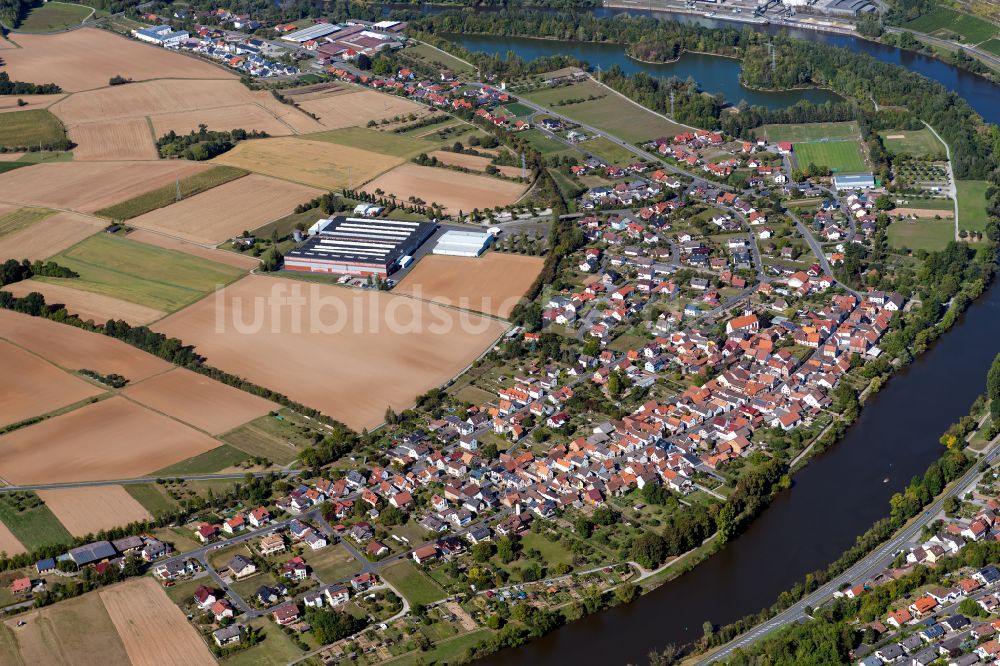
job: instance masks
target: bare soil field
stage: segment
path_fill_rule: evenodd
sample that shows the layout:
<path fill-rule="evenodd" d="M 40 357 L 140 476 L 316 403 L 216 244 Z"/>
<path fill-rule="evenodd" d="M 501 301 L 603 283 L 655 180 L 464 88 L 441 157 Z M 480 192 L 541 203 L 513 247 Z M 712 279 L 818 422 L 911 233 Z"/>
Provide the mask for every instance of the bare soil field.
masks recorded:
<path fill-rule="evenodd" d="M 7 50 L 4 55 L 5 69 L 12 79 L 40 83 L 55 82 L 67 91 L 80 91 L 106 87 L 111 76 L 120 75 L 139 81 L 154 78 L 204 79 L 235 79 L 236 75 L 205 61 L 151 45 L 146 45 L 96 28 L 84 28 L 77 30 L 50 35 L 17 34 L 17 43 L 23 48 Z"/>
<path fill-rule="evenodd" d="M 116 396 L 11 432 L 0 437 L 0 477 L 14 484 L 52 483 L 105 480 L 138 477 L 218 447 L 218 441 L 171 418 L 161 415 L 119 396 Z"/>
<path fill-rule="evenodd" d="M 37 280 L 28 280 L 5 286 L 4 290 L 20 298 L 31 292 L 39 292 L 44 296 L 47 304 L 63 304 L 69 313 L 78 315 L 82 320 L 92 320 L 96 323 L 103 323 L 110 319 L 121 319 L 133 325 L 146 325 L 165 316 L 166 312 L 109 296 L 76 289 L 66 285 L 44 282 Z"/>
<path fill-rule="evenodd" d="M 239 234 L 244 230 L 251 230 L 288 214 L 299 204 L 321 195 L 325 191 L 255 174 L 251 174 L 211 189 L 165 207 L 154 210 L 129 221 L 129 226 L 156 231 L 197 243 L 216 245 Z"/>
<path fill-rule="evenodd" d="M 0 95 L 0 112 L 18 111 L 34 109 L 44 109 L 63 99 L 67 95 L 63 94 L 50 94 L 48 95 Z M 26 105 L 18 106 L 18 99 L 25 101 Z"/>
<path fill-rule="evenodd" d="M 259 260 L 250 256 L 242 255 L 232 252 L 210 248 L 153 232 L 141 230 L 136 230 L 129 233 L 127 237 L 132 240 L 163 248 L 182 252 L 219 263 L 249 270 L 255 268 L 260 264 Z"/>
<path fill-rule="evenodd" d="M 215 435 L 224 433 L 281 407 L 274 403 L 182 368 L 178 368 L 125 388 L 124 394 L 130 399 Z"/>
<path fill-rule="evenodd" d="M 0 174 L 0 202 L 76 210 L 89 213 L 112 205 L 165 185 L 174 183 L 176 178 L 183 178 L 208 169 L 211 165 L 183 160 L 140 162 L 77 162 L 45 163 Z"/>
<path fill-rule="evenodd" d="M 525 190 L 525 185 L 489 177 L 406 163 L 365 184 L 364 189 L 369 192 L 379 189 L 392 194 L 405 203 L 411 195 L 423 200 L 428 204 L 439 203 L 450 213 L 508 205 L 518 200 Z"/>
<path fill-rule="evenodd" d="M 319 121 L 326 129 L 335 129 L 350 126 L 364 126 L 371 120 L 379 120 L 412 113 L 422 115 L 426 114 L 426 108 L 407 99 L 370 90 L 349 88 L 321 94 L 309 94 L 291 97 L 303 109 L 319 117 Z"/>
<path fill-rule="evenodd" d="M 70 247 L 101 230 L 103 226 L 99 220 L 70 212 L 61 212 L 33 224 L 30 227 L 0 238 L 0 256 L 34 260 L 46 259 Z"/>
<path fill-rule="evenodd" d="M 161 587 L 151 578 L 141 577 L 101 590 L 99 594 L 120 636 L 133 666 L 215 666 L 216 662 L 196 630 L 187 621 L 181 610 L 169 599 Z"/>
<path fill-rule="evenodd" d="M 291 127 L 277 119 L 274 114 L 257 105 L 248 103 L 233 106 L 193 111 L 184 111 L 152 115 L 151 119 L 156 137 L 160 137 L 172 131 L 178 134 L 187 134 L 198 129 L 198 124 L 205 124 L 212 130 L 223 131 L 241 128 L 249 131 L 254 130 L 265 132 L 272 136 L 281 136 L 293 133 Z"/>
<path fill-rule="evenodd" d="M 83 161 L 120 160 L 157 160 L 159 156 L 147 123 L 144 118 L 123 118 L 101 122 L 95 122 L 68 126 L 68 136 L 77 146 L 73 151 L 74 159 Z"/>
<path fill-rule="evenodd" d="M 503 317 L 509 316 L 514 307 L 540 273 L 544 262 L 542 258 L 494 252 L 489 252 L 481 257 L 472 258 L 437 255 L 428 255 L 421 259 L 418 264 L 402 281 L 394 291 L 441 303 L 479 311 Z"/>
<path fill-rule="evenodd" d="M 81 379 L 67 373 L 43 359 L 4 340 L 0 340 L 0 366 L 7 378 L 17 380 L 3 383 L 0 387 L 0 426 L 5 426 L 32 417 L 48 413 L 101 393 L 100 389 Z"/>
<path fill-rule="evenodd" d="M 28 552 L 24 546 L 10 530 L 6 525 L 0 522 L 0 551 L 6 552 L 9 557 L 17 554 Z M 0 649 L 0 656 L 4 652 Z"/>
<path fill-rule="evenodd" d="M 486 167 L 491 164 L 490 158 L 447 151 L 439 150 L 429 154 L 429 156 L 437 158 L 439 162 L 449 165 L 457 166 L 481 172 L 485 171 Z M 509 166 L 497 166 L 497 169 L 506 176 L 511 177 L 517 177 L 521 175 L 520 168 Z"/>
<path fill-rule="evenodd" d="M 416 396 L 450 379 L 484 351 L 506 328 L 502 323 L 477 315 L 386 293 L 356 290 L 281 278 L 249 276 L 157 323 L 153 328 L 191 343 L 213 366 L 239 374 L 259 384 L 268 386 L 342 421 L 353 428 L 372 427 L 381 422 L 387 405 L 399 410 L 411 407 Z M 267 299 L 288 298 L 291 303 L 272 308 Z M 295 308 L 296 300 L 305 304 Z M 224 318 L 218 327 L 217 316 Z"/>
<path fill-rule="evenodd" d="M 404 162 L 404 158 L 385 155 L 357 148 L 345 146 L 333 146 L 326 142 L 290 137 L 278 137 L 244 142 L 213 160 L 214 162 L 242 168 L 262 174 L 297 182 L 328 190 L 337 190 L 347 187 L 356 187 Z"/>
<path fill-rule="evenodd" d="M 28 350 L 61 367 L 72 370 L 90 369 L 103 374 L 117 373 L 135 382 L 172 368 L 171 364 L 115 339 L 97 333 L 93 333 L 71 326 L 6 310 L 0 310 L 0 337 Z"/>
<path fill-rule="evenodd" d="M 937 216 L 948 219 L 954 218 L 954 209 L 932 209 L 910 208 L 902 207 L 893 209 L 888 211 L 889 217 L 902 217 L 912 215 L 921 218 L 933 218 Z"/>
<path fill-rule="evenodd" d="M 0 160 L 5 162 L 10 161 L 15 161 L 24 155 L 24 153 L 12 152 L 6 153 L 0 153 Z"/>
<path fill-rule="evenodd" d="M 34 611 L 5 620 L 3 629 L 8 635 L 8 640 L 0 640 L 0 663 L 9 664 L 67 666 L 88 666 L 94 664 L 109 666 L 129 666 L 129 656 L 99 594 L 95 591 Z M 17 626 L 18 620 L 25 620 L 24 626 Z"/>
<path fill-rule="evenodd" d="M 70 533 L 75 536 L 84 536 L 132 522 L 151 519 L 149 512 L 120 485 L 111 485 L 37 491 L 38 495 Z"/>

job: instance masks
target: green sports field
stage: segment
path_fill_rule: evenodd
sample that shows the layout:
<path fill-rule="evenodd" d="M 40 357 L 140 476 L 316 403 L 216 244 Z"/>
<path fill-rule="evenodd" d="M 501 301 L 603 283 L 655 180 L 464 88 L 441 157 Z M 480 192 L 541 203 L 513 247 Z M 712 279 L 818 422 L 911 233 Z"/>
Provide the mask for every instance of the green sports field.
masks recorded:
<path fill-rule="evenodd" d="M 894 154 L 910 155 L 915 157 L 938 156 L 944 157 L 946 153 L 944 147 L 937 139 L 929 129 L 925 128 L 920 130 L 888 130 L 879 132 L 886 150 Z"/>
<path fill-rule="evenodd" d="M 826 141 L 818 142 L 794 143 L 794 154 L 800 168 L 804 168 L 811 164 L 829 167 L 833 172 L 846 173 L 860 172 L 865 170 L 865 166 L 858 144 L 853 141 Z"/>
<path fill-rule="evenodd" d="M 976 231 L 985 231 L 989 219 L 986 210 L 986 190 L 990 184 L 986 181 L 960 180 L 956 182 L 959 213 L 959 225 L 960 229 Z"/>
<path fill-rule="evenodd" d="M 789 142 L 793 143 L 826 140 L 852 140 L 858 137 L 859 131 L 856 121 L 843 122 L 806 123 L 798 124 L 771 124 L 763 126 L 756 131 L 758 138 L 765 136 L 769 142 Z"/>
<path fill-rule="evenodd" d="M 81 277 L 66 279 L 41 277 L 36 279 L 109 296 L 168 312 L 174 311 L 199 299 L 219 286 L 233 281 L 244 274 L 242 270 L 182 253 L 164 249 L 100 232 L 55 256 L 51 260 L 78 273 Z"/>
<path fill-rule="evenodd" d="M 902 27 L 918 32 L 939 36 L 946 32 L 954 33 L 960 35 L 964 41 L 971 43 L 979 43 L 989 39 L 997 34 L 999 28 L 983 19 L 944 7 L 936 7 L 931 11 L 919 17 L 904 24 Z"/>
<path fill-rule="evenodd" d="M 900 220 L 890 224 L 887 231 L 890 245 L 896 248 L 907 248 L 911 250 L 923 249 L 930 251 L 943 249 L 949 241 L 954 240 L 954 221 L 949 219 L 936 220 L 932 219 L 922 219 L 914 221 Z"/>

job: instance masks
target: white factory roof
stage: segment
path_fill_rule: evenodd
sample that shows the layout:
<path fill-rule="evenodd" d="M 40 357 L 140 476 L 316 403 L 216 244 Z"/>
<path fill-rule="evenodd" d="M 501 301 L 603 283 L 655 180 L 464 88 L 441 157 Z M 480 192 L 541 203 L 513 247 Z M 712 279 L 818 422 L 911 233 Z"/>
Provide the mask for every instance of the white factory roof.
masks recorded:
<path fill-rule="evenodd" d="M 319 23 L 282 36 L 282 40 L 296 42 L 304 42 L 326 36 L 341 29 L 341 26 L 327 23 Z"/>
<path fill-rule="evenodd" d="M 438 254 L 462 256 L 477 256 L 482 253 L 493 239 L 493 235 L 488 233 L 468 231 L 449 230 L 441 236 L 433 250 L 433 254 Z"/>

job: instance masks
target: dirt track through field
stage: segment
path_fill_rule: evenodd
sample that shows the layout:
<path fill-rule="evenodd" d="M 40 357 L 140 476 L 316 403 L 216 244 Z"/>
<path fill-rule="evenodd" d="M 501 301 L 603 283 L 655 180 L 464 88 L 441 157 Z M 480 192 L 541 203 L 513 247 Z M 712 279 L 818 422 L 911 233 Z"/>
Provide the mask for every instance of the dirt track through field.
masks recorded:
<path fill-rule="evenodd" d="M 68 531 L 75 536 L 84 536 L 133 522 L 151 519 L 149 512 L 120 485 L 114 485 L 38 491 L 38 495 Z"/>
<path fill-rule="evenodd" d="M 251 230 L 291 213 L 295 206 L 323 194 L 321 190 L 255 174 L 250 174 L 178 202 L 132 219 L 128 224 L 137 228 L 158 231 L 192 242 L 215 245 L 239 235 L 243 230 Z"/>
<path fill-rule="evenodd" d="M 187 621 L 180 609 L 174 605 L 155 581 L 147 576 L 101 590 L 99 594 L 121 638 L 133 666 L 215 666 L 216 662 L 195 629 Z"/>
<path fill-rule="evenodd" d="M 8 381 L 0 382 L 0 426 L 5 426 L 32 417 L 42 415 L 102 393 L 103 391 L 83 380 L 69 374 L 33 354 L 5 341 L 0 339 L 0 367 Z M 0 327 L 0 336 L 4 331 Z"/>
<path fill-rule="evenodd" d="M 170 161 L 122 162 L 77 162 L 47 163 L 14 170 L 0 175 L 0 201 L 4 202 L 73 210 L 89 213 L 113 205 L 195 174 L 211 168 L 210 164 L 179 160 Z"/>
<path fill-rule="evenodd" d="M 70 247 L 101 230 L 104 226 L 99 220 L 70 212 L 61 212 L 33 224 L 29 227 L 0 238 L 0 256 L 34 260 L 46 259 Z"/>
<path fill-rule="evenodd" d="M 63 368 L 74 370 L 85 368 L 104 374 L 117 373 L 132 381 L 137 381 L 172 368 L 170 364 L 120 341 L 97 333 L 93 333 L 71 326 L 7 310 L 0 310 L 0 337 L 31 351 Z"/>
<path fill-rule="evenodd" d="M 525 190 L 525 185 L 489 177 L 406 163 L 380 176 L 364 186 L 365 191 L 374 192 L 377 188 L 392 194 L 405 203 L 412 195 L 429 204 L 438 203 L 451 213 L 509 205 L 517 200 Z"/>
<path fill-rule="evenodd" d="M 121 397 L 116 396 L 46 420 L 37 424 L 0 436 L 0 477 L 14 484 L 34 484 L 106 480 L 139 477 L 218 447 L 219 442 L 168 417 L 158 414 Z"/>
<path fill-rule="evenodd" d="M 131 399 L 215 435 L 226 432 L 280 407 L 274 403 L 182 368 L 178 368 L 126 388 L 125 395 Z"/>
<path fill-rule="evenodd" d="M 52 35 L 17 34 L 17 43 L 23 48 L 6 50 L 4 54 L 5 68 L 11 79 L 39 83 L 54 82 L 67 91 L 78 91 L 106 87 L 110 78 L 119 75 L 139 81 L 154 78 L 236 79 L 236 75 L 206 61 L 155 46 L 145 44 L 95 28 L 84 28 Z"/>
<path fill-rule="evenodd" d="M 155 324 L 154 329 L 193 344 L 212 366 L 239 374 L 341 420 L 354 428 L 371 427 L 381 422 L 387 405 L 399 410 L 411 407 L 416 396 L 447 381 L 485 350 L 506 328 L 501 322 L 405 297 L 273 277 L 250 276 Z"/>
<path fill-rule="evenodd" d="M 65 285 L 32 280 L 28 280 L 8 285 L 3 289 L 21 298 L 31 292 L 42 293 L 48 305 L 63 304 L 70 314 L 74 314 L 85 320 L 91 320 L 101 325 L 110 319 L 121 319 L 133 325 L 145 325 L 163 317 L 166 313 L 156 309 L 104 295 L 72 288 L 69 284 Z"/>
<path fill-rule="evenodd" d="M 481 257 L 472 258 L 437 255 L 426 255 L 396 288 L 394 292 L 410 294 L 418 298 L 507 317 L 537 277 L 544 263 L 543 258 L 493 252 L 489 252 Z"/>

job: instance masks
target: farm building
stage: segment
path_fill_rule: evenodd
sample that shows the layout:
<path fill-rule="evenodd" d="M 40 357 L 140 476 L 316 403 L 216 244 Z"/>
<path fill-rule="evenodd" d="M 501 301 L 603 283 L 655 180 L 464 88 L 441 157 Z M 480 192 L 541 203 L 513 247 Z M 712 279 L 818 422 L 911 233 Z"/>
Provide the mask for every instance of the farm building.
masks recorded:
<path fill-rule="evenodd" d="M 179 45 L 190 37 L 188 31 L 175 31 L 168 25 L 159 25 L 148 28 L 133 30 L 132 35 L 141 41 L 144 41 L 166 47 Z"/>
<path fill-rule="evenodd" d="M 441 236 L 433 250 L 433 254 L 469 257 L 477 257 L 487 248 L 495 236 L 489 233 L 450 230 Z"/>
<path fill-rule="evenodd" d="M 310 237 L 302 247 L 289 251 L 285 258 L 285 270 L 365 276 L 387 276 L 399 266 L 434 233 L 436 226 L 431 223 L 336 216 L 318 221 L 309 230 Z"/>
<path fill-rule="evenodd" d="M 118 553 L 109 541 L 98 541 L 75 548 L 68 551 L 68 556 L 76 565 L 81 567 L 96 562 L 116 557 Z"/>
<path fill-rule="evenodd" d="M 868 173 L 866 174 L 838 175 L 834 176 L 833 180 L 836 190 L 871 189 L 875 187 L 875 181 L 872 174 Z"/>
<path fill-rule="evenodd" d="M 290 33 L 281 37 L 282 40 L 297 43 L 302 43 L 324 37 L 340 30 L 342 26 L 326 23 L 319 23 Z"/>

